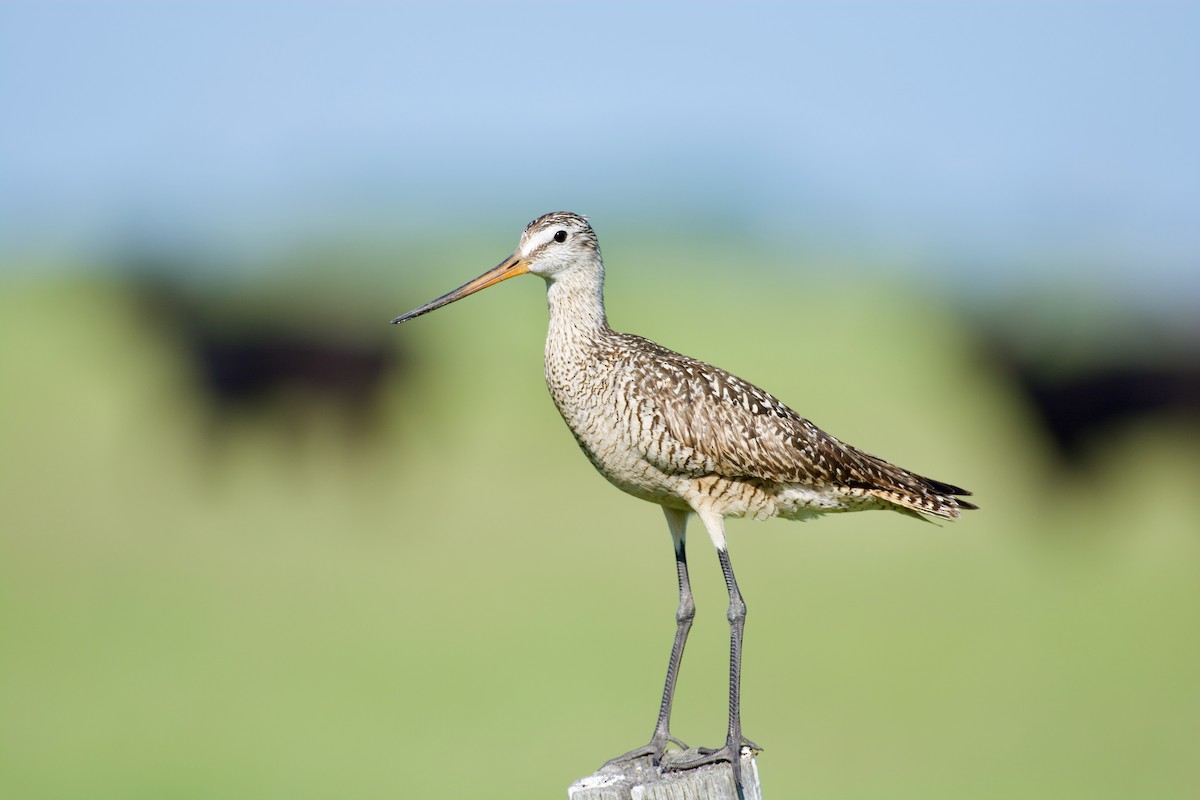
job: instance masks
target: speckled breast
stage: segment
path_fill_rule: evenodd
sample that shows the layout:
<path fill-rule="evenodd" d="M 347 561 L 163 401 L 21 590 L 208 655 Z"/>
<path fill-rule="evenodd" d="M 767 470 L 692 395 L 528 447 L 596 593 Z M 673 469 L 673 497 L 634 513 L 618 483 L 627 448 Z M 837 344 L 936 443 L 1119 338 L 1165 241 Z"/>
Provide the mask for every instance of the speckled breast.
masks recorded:
<path fill-rule="evenodd" d="M 632 383 L 623 372 L 620 363 L 588 348 L 572 354 L 552 353 L 548 348 L 546 362 L 546 380 L 551 397 L 582 450 L 599 472 L 613 484 L 627 493 L 654 503 L 680 508 L 690 507 L 679 493 L 689 477 L 664 471 L 646 458 L 646 453 L 662 440 L 665 431 L 654 429 L 655 412 L 649 399 L 637 396 Z"/>

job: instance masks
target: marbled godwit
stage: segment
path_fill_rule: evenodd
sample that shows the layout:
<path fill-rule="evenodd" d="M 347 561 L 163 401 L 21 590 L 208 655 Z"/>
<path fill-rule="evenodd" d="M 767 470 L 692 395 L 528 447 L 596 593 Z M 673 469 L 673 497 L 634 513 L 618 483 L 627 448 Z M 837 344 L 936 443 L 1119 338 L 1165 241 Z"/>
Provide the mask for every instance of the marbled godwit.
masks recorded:
<path fill-rule="evenodd" d="M 392 321 L 402 323 L 525 272 L 543 277 L 547 285 L 549 328 L 545 348 L 545 375 L 552 399 L 585 454 L 600 473 L 622 491 L 662 506 L 674 544 L 680 596 L 676 631 L 655 730 L 648 744 L 616 758 L 613 762 L 650 755 L 658 764 L 669 741 L 684 746 L 668 732 L 672 703 L 681 658 L 694 615 L 685 554 L 685 527 L 691 512 L 701 520 L 717 550 L 729 596 L 728 619 L 731 631 L 728 730 L 724 747 L 701 748 L 671 762 L 672 769 L 686 769 L 719 760 L 737 764 L 742 746 L 758 747 L 742 737 L 739 698 L 743 628 L 746 610 L 728 555 L 724 525 L 725 516 L 806 520 L 825 513 L 879 509 L 950 519 L 975 506 L 956 497 L 969 491 L 918 475 L 836 440 L 763 390 L 720 369 L 662 347 L 646 339 L 610 329 L 603 304 L 604 269 L 596 235 L 584 216 L 554 211 L 528 224 L 513 255 L 478 278 Z"/>

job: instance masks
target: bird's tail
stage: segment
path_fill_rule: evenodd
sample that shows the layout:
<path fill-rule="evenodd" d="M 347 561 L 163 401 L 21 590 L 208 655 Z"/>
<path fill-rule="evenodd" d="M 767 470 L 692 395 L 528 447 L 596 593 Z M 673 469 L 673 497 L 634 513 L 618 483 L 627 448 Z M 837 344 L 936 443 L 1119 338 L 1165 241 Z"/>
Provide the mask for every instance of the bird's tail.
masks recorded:
<path fill-rule="evenodd" d="M 954 485 L 904 471 L 904 478 L 887 487 L 873 487 L 868 491 L 877 497 L 903 509 L 913 512 L 913 516 L 929 515 L 945 519 L 957 519 L 962 511 L 978 509 L 977 505 L 960 498 L 964 496 L 971 496 L 971 492 Z"/>

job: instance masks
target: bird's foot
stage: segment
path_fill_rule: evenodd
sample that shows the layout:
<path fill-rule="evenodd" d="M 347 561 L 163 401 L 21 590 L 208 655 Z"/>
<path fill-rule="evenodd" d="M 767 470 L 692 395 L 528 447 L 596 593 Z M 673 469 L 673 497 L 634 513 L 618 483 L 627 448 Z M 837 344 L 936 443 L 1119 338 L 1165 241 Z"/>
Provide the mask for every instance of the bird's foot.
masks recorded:
<path fill-rule="evenodd" d="M 664 769 L 675 771 L 682 771 L 696 768 L 708 764 L 723 762 L 737 764 L 742 755 L 743 748 L 747 748 L 754 753 L 760 752 L 763 748 L 750 740 L 742 737 L 736 747 L 732 741 L 728 742 L 722 748 L 710 748 L 702 747 L 687 749 L 679 753 L 671 753 L 661 760 L 661 764 Z"/>
<path fill-rule="evenodd" d="M 653 765 L 657 766 L 661 763 L 668 744 L 674 744 L 684 750 L 688 749 L 687 745 L 678 739 L 668 734 L 660 736 L 656 734 L 647 744 L 609 760 L 602 765 L 601 770 L 610 767 L 624 766 L 640 758 L 650 757 Z"/>
<path fill-rule="evenodd" d="M 738 737 L 736 746 L 733 740 L 727 741 L 726 745 L 720 748 L 695 748 L 679 753 L 668 754 L 662 761 L 662 769 L 672 771 L 682 771 L 694 769 L 705 765 L 726 762 L 731 766 L 737 797 L 741 800 L 746 800 L 745 785 L 742 773 L 742 761 L 743 751 L 748 751 L 752 754 L 759 752 L 763 748 L 743 737 Z"/>

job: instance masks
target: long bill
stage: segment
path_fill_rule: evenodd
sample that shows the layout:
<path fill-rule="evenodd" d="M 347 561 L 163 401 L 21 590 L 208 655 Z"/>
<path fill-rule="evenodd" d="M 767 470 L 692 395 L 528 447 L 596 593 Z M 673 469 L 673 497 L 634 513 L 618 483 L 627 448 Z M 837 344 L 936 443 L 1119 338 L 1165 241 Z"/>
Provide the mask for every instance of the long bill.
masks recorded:
<path fill-rule="evenodd" d="M 447 305 L 502 281 L 529 272 L 529 263 L 515 254 L 478 277 L 450 292 L 392 320 L 392 324 L 402 323 Z"/>

